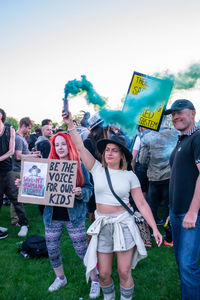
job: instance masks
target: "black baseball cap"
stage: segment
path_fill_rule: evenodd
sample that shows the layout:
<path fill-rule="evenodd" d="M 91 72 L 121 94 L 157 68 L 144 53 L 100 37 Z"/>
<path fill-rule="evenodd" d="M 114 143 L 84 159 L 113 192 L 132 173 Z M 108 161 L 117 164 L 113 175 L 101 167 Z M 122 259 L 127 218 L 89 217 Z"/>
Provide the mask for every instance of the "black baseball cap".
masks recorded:
<path fill-rule="evenodd" d="M 180 100 L 176 100 L 172 105 L 170 109 L 166 110 L 165 109 L 164 115 L 167 115 L 172 113 L 172 111 L 179 111 L 184 109 L 188 109 L 195 110 L 195 108 L 192 102 L 186 99 L 178 99 Z"/>

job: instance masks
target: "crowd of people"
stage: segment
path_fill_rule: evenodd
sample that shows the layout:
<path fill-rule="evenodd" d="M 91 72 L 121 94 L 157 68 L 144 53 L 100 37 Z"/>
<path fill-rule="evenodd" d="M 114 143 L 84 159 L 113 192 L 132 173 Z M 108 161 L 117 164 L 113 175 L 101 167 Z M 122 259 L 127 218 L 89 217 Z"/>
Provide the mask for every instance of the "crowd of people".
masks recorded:
<path fill-rule="evenodd" d="M 162 225 L 165 230 L 164 245 L 168 247 L 173 247 L 178 267 L 178 271 L 181 282 L 181 300 L 200 300 L 200 270 L 199 266 L 200 238 L 200 128 L 195 125 L 195 107 L 189 100 L 181 99 L 175 101 L 170 108 L 163 113 L 171 116 L 173 128 L 166 127 L 164 115 L 160 131 L 155 131 L 139 126 L 137 136 L 130 138 L 126 136 L 116 124 L 105 125 L 98 113 L 90 117 L 90 113 L 85 113 L 80 125 L 74 120 L 71 113 L 62 112 L 63 122 L 66 126 L 66 131 L 53 132 L 51 119 L 42 120 L 41 128 L 35 128 L 34 132 L 30 135 L 33 125 L 29 117 L 22 118 L 19 123 L 19 127 L 16 132 L 6 121 L 6 112 L 0 108 L 0 199 L 2 207 L 4 194 L 8 197 L 10 204 L 10 216 L 12 225 L 19 226 L 18 237 L 26 237 L 28 233 L 28 221 L 23 204 L 17 201 L 20 182 L 21 160 L 25 157 L 30 158 L 34 157 L 63 160 L 74 160 L 78 163 L 76 185 L 73 191 L 75 195 L 74 208 L 68 208 L 39 205 L 39 210 L 43 217 L 45 229 L 45 236 L 50 263 L 55 273 L 56 278 L 49 288 L 49 292 L 54 292 L 68 283 L 63 269 L 62 258 L 60 252 L 60 241 L 63 227 L 66 227 L 76 253 L 86 267 L 86 279 L 91 279 L 91 285 L 89 297 L 93 299 L 98 297 L 101 290 L 105 300 L 115 300 L 115 290 L 112 278 L 112 266 L 114 253 L 117 257 L 118 271 L 120 283 L 120 300 L 132 299 L 134 292 L 134 282 L 131 270 L 135 268 L 138 262 L 147 256 L 146 247 L 151 247 L 152 242 L 151 238 L 145 245 L 132 215 L 133 211 L 138 210 L 150 226 L 151 234 L 159 247 L 162 243 L 162 236 L 157 227 Z M 6 228 L 0 226 L 0 239 L 6 238 L 8 233 Z M 85 225 L 86 216 L 88 216 L 91 224 L 87 231 Z"/>

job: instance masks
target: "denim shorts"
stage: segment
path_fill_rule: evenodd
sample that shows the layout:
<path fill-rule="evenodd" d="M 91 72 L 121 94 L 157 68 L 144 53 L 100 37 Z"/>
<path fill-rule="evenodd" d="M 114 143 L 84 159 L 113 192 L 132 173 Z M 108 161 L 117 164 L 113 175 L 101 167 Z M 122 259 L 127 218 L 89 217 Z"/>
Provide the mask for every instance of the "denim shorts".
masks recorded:
<path fill-rule="evenodd" d="M 106 224 L 101 230 L 98 236 L 98 242 L 97 251 L 103 253 L 113 253 L 114 244 L 113 237 L 114 228 L 114 224 Z M 121 224 L 121 227 L 122 229 L 125 242 L 125 247 L 124 251 L 125 251 L 129 250 L 135 246 L 135 242 L 127 225 L 123 224 Z M 109 213 L 110 218 L 115 217 L 121 213 L 120 211 L 120 213 L 110 214 Z M 109 215 L 107 213 L 106 216 L 108 216 Z M 97 214 L 101 215 L 100 213 Z"/>

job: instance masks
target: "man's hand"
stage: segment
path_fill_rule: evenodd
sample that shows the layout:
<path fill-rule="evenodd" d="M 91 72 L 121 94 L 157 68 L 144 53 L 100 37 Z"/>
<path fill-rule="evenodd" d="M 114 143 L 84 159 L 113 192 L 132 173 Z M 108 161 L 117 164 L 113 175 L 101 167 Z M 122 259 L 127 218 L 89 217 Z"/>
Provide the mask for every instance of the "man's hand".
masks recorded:
<path fill-rule="evenodd" d="M 153 233 L 157 246 L 160 247 L 162 243 L 162 236 L 158 230 L 158 229 L 154 230 L 153 229 Z"/>
<path fill-rule="evenodd" d="M 30 155 L 33 157 L 37 157 L 35 158 L 40 157 L 41 157 L 41 152 L 39 151 L 35 151 Z"/>
<path fill-rule="evenodd" d="M 15 185 L 19 188 L 21 185 L 21 179 L 16 179 L 15 181 Z"/>
<path fill-rule="evenodd" d="M 183 227 L 187 229 L 194 228 L 197 220 L 197 214 L 198 213 L 192 212 L 189 210 L 186 214 L 183 220 Z"/>

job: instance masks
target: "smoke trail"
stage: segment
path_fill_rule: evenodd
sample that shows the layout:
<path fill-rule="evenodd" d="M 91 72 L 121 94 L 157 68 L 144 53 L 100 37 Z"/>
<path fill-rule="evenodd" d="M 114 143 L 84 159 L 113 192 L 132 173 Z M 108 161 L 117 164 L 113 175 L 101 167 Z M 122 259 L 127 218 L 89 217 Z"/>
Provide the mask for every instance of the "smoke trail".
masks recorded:
<path fill-rule="evenodd" d="M 145 80 L 148 88 L 139 93 L 139 95 L 135 96 L 129 93 L 126 98 L 126 110 L 119 110 L 113 111 L 105 108 L 106 101 L 102 97 L 97 94 L 92 85 L 88 80 L 87 82 L 86 76 L 82 75 L 82 80 L 80 81 L 76 80 L 70 81 L 65 85 L 65 99 L 70 95 L 74 96 L 81 93 L 86 92 L 86 98 L 87 102 L 96 105 L 100 109 L 99 113 L 101 117 L 104 121 L 106 125 L 111 124 L 118 124 L 129 136 L 133 136 L 136 130 L 138 123 L 140 114 L 143 113 L 145 108 L 152 112 L 156 109 L 158 109 L 158 105 L 162 101 L 166 103 L 169 97 L 171 90 L 172 84 L 171 80 L 153 81 L 147 78 Z"/>
<path fill-rule="evenodd" d="M 177 75 L 171 73 L 167 70 L 162 73 L 156 73 L 152 76 L 163 78 L 168 78 L 174 81 L 174 85 L 175 89 L 186 89 L 193 88 L 200 77 L 200 64 L 196 63 L 190 65 L 187 70 L 180 72 L 177 73 Z"/>
<path fill-rule="evenodd" d="M 94 89 L 92 84 L 87 80 L 85 75 L 82 75 L 81 78 L 82 78 L 81 81 L 76 80 L 68 81 L 68 82 L 65 86 L 64 93 L 65 91 L 65 98 L 67 98 L 70 94 L 73 96 L 86 92 L 86 96 L 85 97 L 87 101 L 89 104 L 93 104 L 96 106 L 103 107 L 106 103 L 105 99 L 104 99 L 99 95 L 97 93 Z"/>
<path fill-rule="evenodd" d="M 101 117 L 103 118 L 106 124 L 111 123 L 118 124 L 129 136 L 133 136 L 135 134 L 139 119 L 139 115 L 143 113 L 145 108 L 152 112 L 158 109 L 158 105 L 159 105 L 162 98 L 165 105 L 169 97 L 171 89 L 172 83 L 170 80 L 164 80 L 161 82 L 154 82 L 150 80 L 146 79 L 146 84 L 147 82 L 148 89 L 143 90 L 140 94 L 136 96 L 129 94 L 126 99 L 126 111 L 121 111 L 119 110 L 115 111 L 111 111 L 104 108 L 99 112 Z"/>

